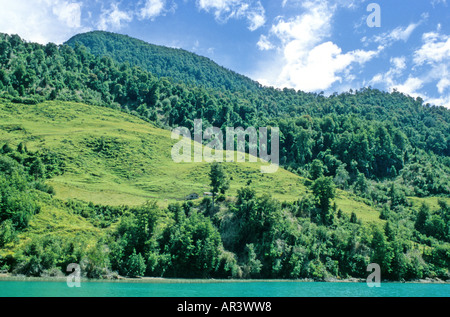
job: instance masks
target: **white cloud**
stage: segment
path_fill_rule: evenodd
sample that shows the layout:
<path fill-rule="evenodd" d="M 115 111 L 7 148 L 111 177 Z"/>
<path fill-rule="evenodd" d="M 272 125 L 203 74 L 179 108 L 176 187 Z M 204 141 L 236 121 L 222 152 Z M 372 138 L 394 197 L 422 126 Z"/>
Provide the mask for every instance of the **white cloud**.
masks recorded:
<path fill-rule="evenodd" d="M 266 35 L 262 35 L 261 34 L 260 39 L 257 44 L 258 48 L 261 50 L 270 50 L 275 48 L 275 46 L 271 43 Z"/>
<path fill-rule="evenodd" d="M 216 20 L 222 23 L 226 23 L 230 19 L 247 19 L 249 23 L 249 30 L 254 31 L 264 25 L 266 21 L 265 12 L 264 8 L 259 0 L 244 0 L 246 1 L 238 0 L 197 0 L 197 5 L 199 9 L 209 12 L 213 12 Z"/>
<path fill-rule="evenodd" d="M 285 84 L 300 90 L 311 91 L 327 90 L 336 82 L 342 83 L 344 79 L 348 80 L 355 77 L 351 74 L 350 64 L 355 63 L 363 64 L 372 58 L 377 52 L 369 52 L 358 50 L 353 51 L 343 54 L 342 49 L 330 41 L 329 41 L 316 46 L 307 53 L 307 56 L 304 56 L 301 61 L 292 62 L 285 66 L 278 79 Z"/>
<path fill-rule="evenodd" d="M 64 2 L 55 4 L 52 11 L 58 18 L 58 20 L 64 23 L 71 28 L 79 28 L 81 25 L 81 3 L 69 3 L 65 0 Z"/>
<path fill-rule="evenodd" d="M 413 67 L 409 69 L 410 73 L 406 79 L 403 77 L 408 69 L 406 57 L 401 57 L 391 58 L 391 68 L 385 73 L 379 73 L 374 76 L 369 83 L 371 85 L 380 85 L 389 91 L 396 90 L 414 97 L 421 97 L 425 103 L 429 103 L 434 105 L 443 106 L 450 108 L 450 70 L 448 65 L 450 64 L 450 55 L 447 46 L 448 36 L 430 32 L 422 35 L 423 45 L 415 51 L 410 61 Z M 429 87 L 433 86 L 435 85 L 437 93 L 434 97 Z"/>
<path fill-rule="evenodd" d="M 346 68 L 351 62 L 351 57 L 348 55 L 343 55 L 341 50 L 338 46 L 331 42 L 326 42 L 315 47 L 307 53 L 307 56 L 303 57 L 302 62 L 292 63 L 288 66 L 284 68 L 280 76 L 280 79 L 287 84 L 294 85 L 294 88 L 309 91 L 314 91 L 329 88 L 334 82 L 342 80 L 336 73 Z"/>
<path fill-rule="evenodd" d="M 429 82 L 429 78 L 421 78 L 409 76 L 405 82 L 400 84 L 391 84 L 388 90 L 391 91 L 395 90 L 403 93 L 412 97 L 416 98 L 420 97 L 425 103 L 429 103 L 431 105 L 439 106 L 443 106 L 450 109 L 450 93 L 446 95 L 442 92 L 440 96 L 430 96 L 430 93 L 423 92 L 422 88 Z M 446 86 L 444 89 L 450 87 L 450 82 L 444 79 L 442 87 Z"/>
<path fill-rule="evenodd" d="M 98 28 L 102 30 L 118 30 L 122 28 L 124 23 L 131 22 L 133 18 L 133 14 L 128 12 L 122 11 L 119 8 L 117 3 L 112 3 L 110 9 L 102 10 L 102 14 L 100 15 L 100 19 L 97 25 Z"/>
<path fill-rule="evenodd" d="M 258 0 L 257 5 L 257 7 L 251 10 L 247 13 L 243 13 L 247 18 L 249 22 L 249 29 L 250 31 L 254 31 L 263 26 L 266 22 L 265 11 L 261 3 Z"/>
<path fill-rule="evenodd" d="M 382 50 L 392 45 L 396 42 L 400 41 L 407 42 L 412 34 L 420 25 L 426 21 L 429 17 L 427 13 L 423 13 L 420 20 L 416 23 L 411 23 L 407 26 L 399 26 L 389 31 L 373 37 L 372 38 L 364 37 L 361 40 L 365 46 L 369 45 L 371 43 L 377 43 Z"/>
<path fill-rule="evenodd" d="M 422 22 L 412 23 L 405 27 L 400 26 L 394 29 L 389 32 L 386 32 L 374 37 L 373 39 L 368 39 L 365 36 L 365 42 L 375 42 L 384 47 L 389 46 L 398 41 L 407 42 L 413 32 Z"/>
<path fill-rule="evenodd" d="M 295 41 L 296 45 L 306 50 L 310 49 L 316 44 L 317 44 L 327 36 L 330 35 L 331 27 L 331 20 L 333 12 L 333 9 L 328 7 L 327 2 L 312 1 L 308 1 L 301 4 L 306 13 L 286 20 L 282 17 L 279 17 L 271 29 L 271 33 L 280 39 L 283 44 L 289 44 Z"/>
<path fill-rule="evenodd" d="M 432 104 L 445 106 L 450 108 L 450 92 L 448 92 L 450 85 L 450 36 L 440 33 L 442 27 L 439 22 L 435 31 L 424 33 L 422 36 L 422 45 L 412 52 L 410 60 L 409 76 L 405 78 L 406 66 L 407 61 L 405 57 L 395 58 L 391 58 L 391 67 L 386 73 L 378 73 L 370 80 L 369 84 L 373 85 L 377 84 L 386 89 L 391 90 L 395 89 L 399 91 L 414 97 L 420 97 L 426 102 Z M 398 27 L 389 32 L 386 32 L 372 39 L 365 38 L 361 41 L 366 45 L 370 43 L 377 43 L 382 46 L 381 50 L 386 49 L 394 43 L 398 41 L 408 41 L 411 35 L 417 28 L 421 24 L 428 18 L 428 14 L 422 14 L 422 19 L 416 23 L 412 23 L 406 27 Z M 436 86 L 436 92 L 434 96 L 431 87 Z"/>
<path fill-rule="evenodd" d="M 447 0 L 432 0 L 431 3 L 433 7 L 434 7 L 439 4 L 441 3 L 446 6 L 447 4 Z"/>
<path fill-rule="evenodd" d="M 264 73 L 256 74 L 256 78 L 264 78 L 261 83 L 282 88 L 287 87 L 307 91 L 329 90 L 333 84 L 352 80 L 356 77 L 351 73 L 353 65 L 357 64 L 362 65 L 376 56 L 380 52 L 374 51 L 355 50 L 344 53 L 339 46 L 328 40 L 331 36 L 332 30 L 332 22 L 337 6 L 324 1 L 311 0 L 296 4 L 301 6 L 303 13 L 295 17 L 288 19 L 278 17 L 270 30 L 269 37 L 262 35 L 257 45 L 260 50 L 267 50 L 276 48 L 274 42 L 279 42 L 276 59 L 276 67 L 268 67 Z M 344 4 L 349 5 L 348 0 Z"/>
<path fill-rule="evenodd" d="M 391 58 L 391 64 L 393 64 L 394 68 L 395 73 L 396 72 L 404 70 L 406 67 L 406 59 L 403 55 L 402 57 L 399 57 Z"/>
<path fill-rule="evenodd" d="M 438 90 L 439 93 L 442 94 L 444 93 L 446 89 L 450 87 L 450 79 L 448 78 L 442 78 L 438 83 L 436 86 L 437 86 Z"/>
<path fill-rule="evenodd" d="M 402 84 L 398 84 L 393 86 L 392 88 L 404 93 L 413 97 L 417 97 L 422 96 L 418 91 L 421 87 L 422 88 L 424 83 L 422 79 L 415 77 L 410 77 Z"/>
<path fill-rule="evenodd" d="M 414 30 L 417 28 L 418 24 L 415 24 L 413 23 L 404 28 L 399 27 L 395 29 L 389 34 L 388 38 L 390 38 L 392 40 L 397 41 L 401 40 L 405 42 L 408 40 Z"/>
<path fill-rule="evenodd" d="M 421 48 L 414 53 L 414 61 L 417 65 L 421 65 L 425 63 L 432 64 L 439 63 L 445 60 L 450 60 L 450 36 L 445 35 L 441 35 L 434 32 L 430 32 L 423 34 L 422 39 L 424 43 Z"/>
<path fill-rule="evenodd" d="M 0 0 L 0 31 L 9 34 L 17 34 L 26 40 L 45 44 L 49 42 L 62 43 L 71 36 L 79 32 L 87 31 L 89 29 L 82 26 L 81 17 L 82 3 L 75 1 L 51 0 L 16 0 L 10 1 Z"/>
<path fill-rule="evenodd" d="M 378 73 L 369 81 L 369 85 L 382 85 L 386 88 L 392 90 L 395 85 L 396 87 L 398 78 L 401 76 L 406 68 L 406 58 L 403 56 L 399 57 L 394 57 L 390 59 L 391 66 L 389 70 L 385 73 Z"/>
<path fill-rule="evenodd" d="M 139 14 L 141 18 L 146 19 L 150 19 L 152 20 L 163 13 L 165 9 L 166 4 L 164 0 L 147 0 L 145 3 L 144 7 L 140 10 Z"/>
<path fill-rule="evenodd" d="M 424 99 L 423 97 L 421 98 L 427 103 L 432 104 L 430 105 L 442 106 L 448 108 L 450 108 L 450 93 L 449 95 L 443 96 L 436 98 L 427 98 L 426 95 Z"/>
<path fill-rule="evenodd" d="M 425 103 L 429 103 L 430 105 L 441 106 L 445 107 L 450 108 L 450 94 L 445 95 L 441 95 L 437 97 L 430 97 L 429 94 L 422 92 L 421 89 L 429 81 L 426 77 L 425 79 L 410 76 L 403 84 L 393 85 L 390 90 L 396 90 L 410 96 L 415 98 L 420 97 Z M 446 87 L 450 87 L 450 82 L 445 83 Z"/>
<path fill-rule="evenodd" d="M 423 45 L 413 53 L 414 68 L 423 75 L 421 77 L 424 83 L 435 84 L 440 97 L 428 98 L 428 102 L 446 106 L 450 108 L 450 93 L 444 95 L 450 86 L 450 36 L 433 32 L 423 33 L 422 39 Z"/>

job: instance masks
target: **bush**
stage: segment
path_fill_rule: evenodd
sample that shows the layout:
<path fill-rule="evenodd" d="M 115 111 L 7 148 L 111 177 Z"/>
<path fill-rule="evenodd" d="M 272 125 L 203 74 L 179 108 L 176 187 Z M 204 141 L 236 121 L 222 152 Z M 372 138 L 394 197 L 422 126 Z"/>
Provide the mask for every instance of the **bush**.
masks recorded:
<path fill-rule="evenodd" d="M 136 250 L 134 249 L 132 254 L 129 258 L 127 262 L 127 276 L 132 277 L 139 277 L 144 276 L 146 269 L 146 265 L 144 259 L 140 253 L 136 255 Z"/>
<path fill-rule="evenodd" d="M 43 183 L 45 182 L 39 181 L 38 182 L 34 182 L 34 188 L 45 193 L 47 193 L 51 195 L 55 195 L 55 191 L 53 187 L 50 185 Z"/>
<path fill-rule="evenodd" d="M 9 243 L 14 241 L 15 240 L 17 236 L 14 227 L 13 223 L 11 219 L 7 219 L 0 224 L 0 247 L 2 247 Z"/>

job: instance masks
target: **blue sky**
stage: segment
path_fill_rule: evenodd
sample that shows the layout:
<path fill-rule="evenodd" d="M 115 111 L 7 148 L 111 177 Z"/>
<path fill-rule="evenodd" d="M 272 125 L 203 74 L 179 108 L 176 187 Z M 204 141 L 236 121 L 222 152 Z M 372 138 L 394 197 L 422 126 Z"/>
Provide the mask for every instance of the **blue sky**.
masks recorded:
<path fill-rule="evenodd" d="M 19 35 L 26 40 L 42 43 L 53 42 L 60 44 L 75 34 L 93 30 L 105 30 L 129 35 L 156 44 L 185 49 L 210 58 L 219 64 L 267 85 L 282 88 L 287 87 L 305 91 L 332 93 L 358 89 L 369 86 L 387 91 L 397 90 L 415 97 L 420 97 L 431 104 L 442 105 L 450 108 L 450 0 L 279 0 L 121 0 L 113 1 L 93 0 L 0 0 L 0 32 Z M 368 19 L 380 24 L 372 27 L 367 23 Z M 371 4 L 377 4 L 373 10 Z"/>

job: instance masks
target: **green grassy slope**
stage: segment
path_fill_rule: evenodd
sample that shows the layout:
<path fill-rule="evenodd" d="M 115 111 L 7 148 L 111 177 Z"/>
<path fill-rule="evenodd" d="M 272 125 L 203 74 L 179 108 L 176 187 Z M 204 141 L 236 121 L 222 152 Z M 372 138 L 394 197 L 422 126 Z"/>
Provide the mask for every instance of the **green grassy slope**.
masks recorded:
<path fill-rule="evenodd" d="M 8 142 L 12 147 L 23 141 L 29 150 L 34 151 L 50 150 L 65 162 L 65 174 L 48 179 L 48 183 L 54 187 L 57 199 L 76 199 L 106 205 L 140 205 L 149 200 L 157 200 L 162 207 L 171 202 L 182 201 L 188 195 L 195 192 L 201 195 L 210 190 L 208 177 L 209 163 L 175 163 L 171 157 L 171 149 L 178 140 L 172 140 L 170 131 L 159 129 L 138 118 L 116 110 L 68 102 L 47 102 L 35 105 L 14 104 L 4 101 L 0 102 L 0 143 Z M 251 180 L 251 185 L 258 194 L 268 193 L 282 201 L 294 201 L 305 195 L 310 190 L 304 185 L 306 180 L 281 168 L 275 174 L 261 174 L 260 169 L 261 163 L 248 163 L 226 163 L 225 168 L 231 178 L 230 189 L 226 194 L 232 197 Z M 346 192 L 338 191 L 336 205 L 346 213 L 356 212 L 358 219 L 379 223 L 379 212 L 356 199 Z"/>

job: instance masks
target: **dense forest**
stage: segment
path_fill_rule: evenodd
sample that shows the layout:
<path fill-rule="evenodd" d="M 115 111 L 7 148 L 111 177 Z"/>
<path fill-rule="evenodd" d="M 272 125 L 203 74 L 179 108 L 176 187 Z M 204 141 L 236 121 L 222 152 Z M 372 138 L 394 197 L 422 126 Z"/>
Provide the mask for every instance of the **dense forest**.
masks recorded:
<path fill-rule="evenodd" d="M 97 56 L 108 56 L 121 63 L 126 62 L 133 66 L 137 66 L 149 72 L 158 77 L 169 77 L 176 82 L 208 88 L 232 90 L 255 90 L 260 87 L 260 84 L 244 76 L 219 66 L 211 60 L 184 50 L 168 48 L 163 46 L 151 45 L 143 41 L 119 34 L 95 31 L 90 33 L 80 34 L 73 37 L 64 44 L 75 47 L 77 43 L 89 48 L 90 52 Z"/>
<path fill-rule="evenodd" d="M 450 111 L 397 92 L 388 93 L 369 88 L 329 96 L 292 90 L 266 87 L 223 68 L 206 59 L 185 51 L 159 47 L 119 35 L 103 32 L 92 32 L 74 37 L 65 45 L 27 43 L 16 35 L 0 34 L 0 98 L 14 103 L 35 104 L 48 100 L 73 101 L 120 110 L 167 129 L 179 126 L 193 129 L 193 120 L 202 118 L 204 127 L 257 127 L 276 126 L 280 128 L 281 167 L 308 179 L 313 194 L 301 197 L 295 202 L 279 202 L 267 195 L 257 196 L 249 184 L 240 190 L 234 199 L 225 199 L 226 188 L 212 201 L 208 197 L 198 203 L 188 202 L 171 205 L 164 210 L 151 203 L 138 207 L 111 207 L 78 202 L 64 202 L 61 208 L 82 216 L 99 228 L 110 228 L 111 232 L 92 250 L 77 241 L 61 241 L 55 238 L 36 238 L 16 255 L 0 259 L 0 268 L 28 275 L 38 275 L 71 262 L 83 263 L 89 277 L 100 277 L 114 271 L 125 276 L 137 276 L 243 278 L 288 278 L 365 277 L 368 263 L 380 263 L 384 278 L 395 280 L 430 277 L 449 278 L 450 248 Z M 0 247 L 17 242 L 17 234 L 26 230 L 29 218 L 40 211 L 36 201 L 53 193 L 44 180 L 64 171 L 64 163 L 44 152 L 30 153 L 22 143 L 16 148 L 5 144 L 0 151 Z M 363 201 L 379 210 L 384 226 L 369 226 L 354 217 L 348 217 L 331 204 L 336 188 L 354 193 Z M 437 210 L 430 210 L 426 197 L 441 197 Z M 421 197 L 425 202 L 418 207 L 412 205 L 408 197 Z"/>

